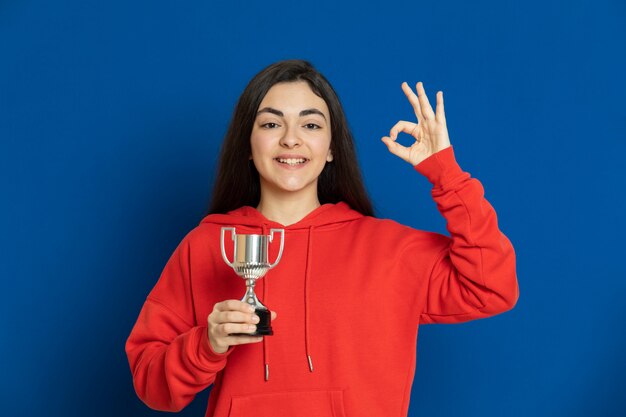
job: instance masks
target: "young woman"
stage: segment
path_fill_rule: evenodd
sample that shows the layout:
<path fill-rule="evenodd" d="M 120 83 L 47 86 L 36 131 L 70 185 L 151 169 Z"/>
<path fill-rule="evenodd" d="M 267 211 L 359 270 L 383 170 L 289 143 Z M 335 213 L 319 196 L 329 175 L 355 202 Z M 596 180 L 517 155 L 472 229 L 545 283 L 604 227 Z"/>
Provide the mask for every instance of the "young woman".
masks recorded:
<path fill-rule="evenodd" d="M 518 298 L 514 249 L 498 228 L 495 210 L 484 198 L 483 186 L 457 165 L 447 133 L 442 91 L 437 94 L 436 111 L 432 109 L 421 82 L 414 93 L 405 82 L 401 87 L 415 111 L 417 122 L 399 121 L 382 140 L 390 152 L 412 165 L 433 184 L 432 195 L 452 237 L 408 228 L 391 220 L 375 219 L 361 179 L 352 140 L 340 102 L 328 81 L 307 62 L 294 60 L 275 63 L 254 77 L 241 95 L 224 141 L 210 214 L 182 240 L 147 299 L 126 345 L 135 388 L 142 401 L 154 409 L 177 411 L 186 406 L 198 392 L 213 384 L 206 416 L 379 416 L 406 415 L 414 373 L 418 325 L 424 323 L 456 323 L 490 316 L 512 309 Z M 229 334 L 254 332 L 258 319 L 249 305 L 238 300 L 244 292 L 244 281 L 221 259 L 220 231 L 223 226 L 235 227 L 238 233 L 267 234 L 272 227 L 285 229 L 285 249 L 279 265 L 257 282 L 255 291 L 272 311 L 273 336 L 233 336 Z M 400 131 L 412 135 L 416 142 L 408 148 L 395 142 Z M 269 248 L 275 257 L 274 243 Z"/>

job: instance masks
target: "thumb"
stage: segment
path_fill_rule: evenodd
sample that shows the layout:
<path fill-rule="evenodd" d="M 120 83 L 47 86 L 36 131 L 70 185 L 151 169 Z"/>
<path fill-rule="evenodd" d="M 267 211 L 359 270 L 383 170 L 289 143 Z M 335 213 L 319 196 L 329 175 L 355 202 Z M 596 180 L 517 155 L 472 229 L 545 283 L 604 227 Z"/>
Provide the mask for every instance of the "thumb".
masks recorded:
<path fill-rule="evenodd" d="M 271 320 L 275 320 L 277 316 L 277 313 L 275 311 L 271 311 Z"/>

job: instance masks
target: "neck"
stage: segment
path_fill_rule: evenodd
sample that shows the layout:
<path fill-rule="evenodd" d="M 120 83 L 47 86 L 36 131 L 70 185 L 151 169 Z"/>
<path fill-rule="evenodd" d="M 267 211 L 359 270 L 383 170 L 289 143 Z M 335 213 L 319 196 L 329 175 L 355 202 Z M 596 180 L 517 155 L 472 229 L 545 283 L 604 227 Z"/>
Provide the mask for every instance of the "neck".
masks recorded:
<path fill-rule="evenodd" d="M 316 194 L 306 196 L 289 193 L 285 193 L 281 195 L 276 195 L 270 192 L 262 192 L 259 204 L 256 208 L 268 219 L 274 221 L 286 226 L 296 223 L 305 217 L 321 205 Z"/>

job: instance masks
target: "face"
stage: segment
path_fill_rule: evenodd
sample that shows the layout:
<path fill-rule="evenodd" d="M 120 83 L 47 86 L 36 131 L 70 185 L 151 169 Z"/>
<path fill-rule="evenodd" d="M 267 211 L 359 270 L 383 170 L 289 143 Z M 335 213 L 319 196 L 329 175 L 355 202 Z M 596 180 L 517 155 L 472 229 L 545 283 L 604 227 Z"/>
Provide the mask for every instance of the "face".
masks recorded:
<path fill-rule="evenodd" d="M 330 149 L 331 137 L 330 114 L 325 101 L 314 93 L 305 81 L 274 84 L 269 90 L 259 106 L 251 135 L 252 159 L 260 175 L 262 194 L 286 192 L 293 193 L 314 193 L 317 199 L 317 180 L 326 163 L 333 161 Z"/>

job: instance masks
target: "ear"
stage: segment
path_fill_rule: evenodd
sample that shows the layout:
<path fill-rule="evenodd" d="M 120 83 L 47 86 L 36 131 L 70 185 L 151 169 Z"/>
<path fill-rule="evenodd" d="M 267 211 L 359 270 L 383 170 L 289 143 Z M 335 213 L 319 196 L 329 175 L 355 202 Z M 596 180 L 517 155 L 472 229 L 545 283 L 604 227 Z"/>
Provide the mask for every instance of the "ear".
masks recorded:
<path fill-rule="evenodd" d="M 326 159 L 328 163 L 329 162 L 333 161 L 333 156 L 331 151 L 329 149 L 328 154 Z"/>

